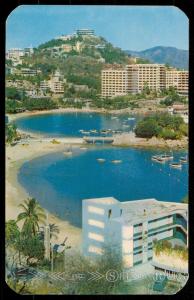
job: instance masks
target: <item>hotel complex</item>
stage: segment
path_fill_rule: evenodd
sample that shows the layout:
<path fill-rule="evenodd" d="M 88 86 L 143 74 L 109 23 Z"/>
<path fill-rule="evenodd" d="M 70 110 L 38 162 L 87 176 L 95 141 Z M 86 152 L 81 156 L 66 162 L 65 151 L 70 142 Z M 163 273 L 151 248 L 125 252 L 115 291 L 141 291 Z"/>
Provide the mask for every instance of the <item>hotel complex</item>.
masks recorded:
<path fill-rule="evenodd" d="M 112 197 L 104 198 L 88 199 L 82 201 L 82 218 L 83 240 L 83 252 L 85 256 L 96 258 L 103 254 L 107 246 L 113 250 L 123 259 L 124 267 L 129 268 L 150 261 L 153 257 L 153 245 L 154 241 L 178 239 L 183 243 L 188 244 L 187 234 L 188 208 L 187 204 L 160 201 L 153 199 L 148 199 L 133 201 L 121 202 Z"/>
<path fill-rule="evenodd" d="M 146 84 L 150 90 L 158 91 L 167 88 L 171 86 L 176 87 L 179 94 L 187 96 L 188 94 L 188 71 L 184 71 L 178 70 L 174 68 L 166 68 L 164 64 L 130 64 L 123 67 L 121 66 L 112 66 L 108 68 L 102 70 L 101 75 L 101 95 L 104 97 L 110 97 L 126 95 L 128 93 L 134 93 L 132 94 L 141 93 Z"/>

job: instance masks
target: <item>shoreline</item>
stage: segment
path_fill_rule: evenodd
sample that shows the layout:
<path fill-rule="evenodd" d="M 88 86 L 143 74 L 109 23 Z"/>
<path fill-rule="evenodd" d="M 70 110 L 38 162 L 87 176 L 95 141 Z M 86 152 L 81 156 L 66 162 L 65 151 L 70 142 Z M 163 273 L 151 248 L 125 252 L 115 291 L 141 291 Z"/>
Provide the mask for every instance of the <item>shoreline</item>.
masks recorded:
<path fill-rule="evenodd" d="M 154 148 L 158 147 L 161 149 L 169 149 L 169 150 L 173 149 L 175 150 L 188 149 L 188 138 L 186 137 L 179 140 L 166 140 L 153 137 L 149 139 L 136 137 L 131 133 L 125 133 L 115 135 L 114 138 L 113 146 L 129 147 L 148 148 Z M 89 113 L 97 113 L 122 114 L 126 114 L 128 109 L 113 111 L 109 111 L 98 109 L 87 109 L 62 108 L 58 109 L 38 111 L 32 111 L 24 112 L 16 114 L 7 114 L 11 122 L 19 118 L 24 117 L 36 115 L 40 115 L 58 113 L 70 113 L 74 112 Z M 30 136 L 30 138 L 49 140 L 54 139 L 60 140 L 64 143 L 76 143 L 80 144 L 84 142 L 82 137 L 57 137 L 53 136 L 52 138 L 47 138 L 46 134 L 18 129 L 19 133 Z M 138 114 L 143 114 L 139 112 Z M 130 113 L 133 114 L 133 112 Z"/>
<path fill-rule="evenodd" d="M 77 108 L 73 108 L 69 107 L 71 108 L 60 108 L 48 110 L 41 110 L 43 111 L 38 110 L 30 111 L 26 111 L 19 113 L 12 114 L 8 113 L 6 114 L 10 119 L 11 121 L 19 118 L 22 117 L 37 115 L 47 114 L 58 113 L 94 113 L 109 114 L 120 115 L 124 114 L 139 115 L 157 112 L 163 112 L 167 110 L 163 108 L 162 108 L 151 111 L 146 109 L 145 108 L 141 109 L 140 108 L 131 110 L 132 109 L 128 108 L 117 110 L 107 110 L 103 108 L 87 108 L 81 109 Z"/>
<path fill-rule="evenodd" d="M 43 142 L 45 143 L 38 142 L 34 143 L 31 141 L 28 146 L 23 146 L 22 144 L 18 144 L 14 147 L 6 146 L 6 196 L 5 217 L 6 221 L 17 218 L 17 216 L 21 211 L 18 205 L 28 198 L 29 196 L 28 192 L 22 187 L 18 181 L 17 176 L 19 169 L 24 162 L 40 156 L 45 155 L 50 153 L 64 150 L 67 147 L 63 144 L 53 144 L 49 142 Z M 70 224 L 68 221 L 62 220 L 53 214 L 49 212 L 48 213 L 49 224 L 56 224 L 59 228 L 60 232 L 57 239 L 52 241 L 54 242 L 62 243 L 67 235 L 69 245 L 76 249 L 80 249 L 81 243 L 81 229 Z M 17 225 L 21 226 L 21 222 Z"/>

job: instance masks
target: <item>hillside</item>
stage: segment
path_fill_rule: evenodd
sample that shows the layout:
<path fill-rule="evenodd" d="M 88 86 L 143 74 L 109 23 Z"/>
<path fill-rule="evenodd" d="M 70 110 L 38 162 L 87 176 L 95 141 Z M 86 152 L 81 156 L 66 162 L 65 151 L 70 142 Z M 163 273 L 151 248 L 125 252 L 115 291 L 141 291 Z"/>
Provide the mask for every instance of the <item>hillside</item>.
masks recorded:
<path fill-rule="evenodd" d="M 189 53 L 187 50 L 183 50 L 172 47 L 168 47 L 158 46 L 152 48 L 141 51 L 136 51 L 126 50 L 125 52 L 130 55 L 135 56 L 141 57 L 149 60 L 152 62 L 157 63 L 161 63 L 168 64 L 177 68 L 185 69 L 187 70 L 188 69 L 189 57 Z"/>

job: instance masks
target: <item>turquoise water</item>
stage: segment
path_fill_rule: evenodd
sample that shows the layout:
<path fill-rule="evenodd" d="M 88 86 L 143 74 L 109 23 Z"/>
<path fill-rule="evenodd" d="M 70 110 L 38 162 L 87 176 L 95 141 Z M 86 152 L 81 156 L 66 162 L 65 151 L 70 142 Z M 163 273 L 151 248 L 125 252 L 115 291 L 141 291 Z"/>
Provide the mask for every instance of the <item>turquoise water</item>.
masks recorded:
<path fill-rule="evenodd" d="M 97 129 L 96 130 L 110 129 L 115 130 L 128 131 L 132 130 L 136 122 L 137 117 L 135 117 L 135 120 L 128 120 L 128 118 L 134 116 L 127 115 L 123 115 L 116 118 L 110 114 L 88 113 L 48 113 L 50 114 L 39 115 L 35 115 L 19 118 L 16 120 L 14 122 L 18 128 L 27 131 L 43 134 L 47 136 L 54 136 L 58 137 L 63 136 L 70 136 L 74 137 L 77 136 L 79 137 L 84 135 L 78 130 L 82 129 L 85 131 Z M 95 135 L 94 133 L 89 135 Z M 96 134 L 99 135 L 99 133 Z"/>
<path fill-rule="evenodd" d="M 150 150 L 123 148 L 92 146 L 87 150 L 73 149 L 73 157 L 66 157 L 62 152 L 51 154 L 34 159 L 23 164 L 18 173 L 18 180 L 29 192 L 31 196 L 36 197 L 42 206 L 63 219 L 68 219 L 70 223 L 77 226 L 81 226 L 81 207 L 82 199 L 91 198 L 112 196 L 121 201 L 142 199 L 147 198 L 154 198 L 165 201 L 180 202 L 188 191 L 188 164 L 183 165 L 182 170 L 175 169 L 171 169 L 168 163 L 161 164 L 151 161 L 151 155 L 161 153 L 154 150 Z M 176 161 L 186 152 L 173 152 Z M 113 164 L 110 160 L 119 159 L 123 162 L 119 164 Z M 96 158 L 103 158 L 107 160 L 103 163 L 99 163 Z"/>

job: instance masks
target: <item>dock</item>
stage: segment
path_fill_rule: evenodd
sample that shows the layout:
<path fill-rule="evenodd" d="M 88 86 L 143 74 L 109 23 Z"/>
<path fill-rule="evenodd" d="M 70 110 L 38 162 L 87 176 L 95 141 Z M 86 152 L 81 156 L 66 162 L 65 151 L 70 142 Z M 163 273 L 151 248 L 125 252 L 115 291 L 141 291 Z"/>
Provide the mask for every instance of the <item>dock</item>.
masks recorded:
<path fill-rule="evenodd" d="M 114 138 L 112 137 L 108 137 L 97 136 L 93 137 L 83 137 L 83 140 L 88 143 L 93 143 L 91 144 L 100 143 L 104 144 L 107 143 L 112 143 L 114 142 Z"/>

